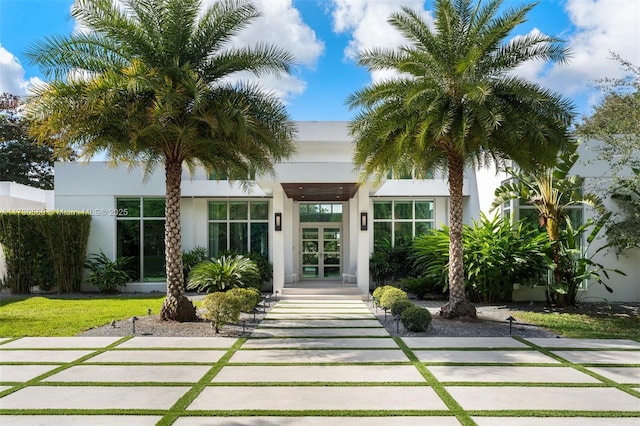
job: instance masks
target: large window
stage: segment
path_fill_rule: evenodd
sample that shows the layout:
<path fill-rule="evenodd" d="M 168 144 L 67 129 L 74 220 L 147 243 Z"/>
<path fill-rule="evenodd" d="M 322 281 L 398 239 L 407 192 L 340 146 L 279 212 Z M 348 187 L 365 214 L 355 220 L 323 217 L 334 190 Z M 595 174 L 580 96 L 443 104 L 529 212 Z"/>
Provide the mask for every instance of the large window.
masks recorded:
<path fill-rule="evenodd" d="M 215 256 L 226 250 L 233 250 L 242 253 L 254 252 L 259 253 L 266 258 L 268 257 L 268 213 L 269 207 L 268 202 L 262 201 L 211 201 L 208 205 L 209 243 L 209 256 Z"/>
<path fill-rule="evenodd" d="M 165 203 L 164 198 L 148 198 L 137 197 L 133 198 L 117 198 L 116 202 L 117 208 L 117 257 L 127 256 L 132 257 L 131 269 L 134 274 L 134 279 L 138 281 L 164 281 L 166 277 L 165 266 L 164 239 Z"/>
<path fill-rule="evenodd" d="M 390 241 L 394 245 L 402 241 L 408 241 L 419 235 L 426 233 L 434 228 L 434 204 L 433 200 L 387 200 L 383 201 L 374 201 L 373 205 L 374 211 L 373 223 L 374 239 L 374 244 L 379 244 L 386 240 Z"/>
<path fill-rule="evenodd" d="M 319 222 L 333 222 L 338 223 L 342 222 L 343 205 L 339 203 L 329 204 L 331 203 L 301 203 L 299 206 L 299 212 L 300 222 L 308 223 Z"/>

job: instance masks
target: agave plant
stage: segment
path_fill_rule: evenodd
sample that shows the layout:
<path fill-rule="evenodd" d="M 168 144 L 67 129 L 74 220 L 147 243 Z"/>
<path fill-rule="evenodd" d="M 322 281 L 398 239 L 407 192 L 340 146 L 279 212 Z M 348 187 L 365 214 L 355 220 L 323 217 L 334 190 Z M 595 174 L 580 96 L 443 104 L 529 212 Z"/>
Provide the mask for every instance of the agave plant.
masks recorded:
<path fill-rule="evenodd" d="M 254 261 L 241 255 L 234 256 L 223 256 L 202 262 L 192 268 L 188 279 L 187 289 L 201 291 L 201 292 L 222 291 L 237 287 L 248 287 L 258 279 L 260 275 L 257 265 Z"/>

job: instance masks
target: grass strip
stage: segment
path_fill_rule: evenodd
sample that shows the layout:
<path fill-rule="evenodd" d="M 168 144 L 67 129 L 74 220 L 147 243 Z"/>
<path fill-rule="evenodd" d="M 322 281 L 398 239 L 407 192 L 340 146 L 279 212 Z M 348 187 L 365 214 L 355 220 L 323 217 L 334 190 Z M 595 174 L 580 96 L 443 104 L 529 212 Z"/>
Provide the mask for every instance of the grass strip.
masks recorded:
<path fill-rule="evenodd" d="M 247 339 L 245 338 L 239 338 L 228 350 L 200 380 L 192 386 L 190 390 L 185 393 L 169 410 L 157 424 L 157 426 L 165 426 L 172 425 L 178 417 L 185 413 L 187 408 L 212 381 L 214 377 L 218 374 L 223 367 L 227 365 L 232 356 L 237 352 Z"/>
<path fill-rule="evenodd" d="M 400 337 L 393 337 L 400 348 L 419 372 L 425 379 L 427 383 L 436 393 L 463 426 L 470 426 L 476 424 L 468 414 L 449 393 L 445 388 L 418 358 L 408 346 L 404 342 Z"/>

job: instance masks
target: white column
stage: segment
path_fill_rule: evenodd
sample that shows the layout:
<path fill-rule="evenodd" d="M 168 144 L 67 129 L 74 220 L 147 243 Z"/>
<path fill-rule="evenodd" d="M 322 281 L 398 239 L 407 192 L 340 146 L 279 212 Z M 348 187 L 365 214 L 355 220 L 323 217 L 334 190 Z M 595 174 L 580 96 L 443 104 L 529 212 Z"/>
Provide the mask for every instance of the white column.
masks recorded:
<path fill-rule="evenodd" d="M 373 213 L 372 206 L 370 202 L 369 191 L 369 184 L 363 184 L 358 188 L 357 199 L 357 203 L 359 210 L 357 215 L 358 221 L 357 226 L 358 234 L 357 243 L 358 247 L 357 260 L 357 286 L 364 295 L 369 295 L 369 278 L 370 236 L 373 232 Z M 368 227 L 366 231 L 360 229 L 360 214 L 367 212 L 368 223 Z"/>
<path fill-rule="evenodd" d="M 275 188 L 273 191 L 272 205 L 273 209 L 270 221 L 270 233 L 272 237 L 273 245 L 272 259 L 273 269 L 273 287 L 274 295 L 277 290 L 281 294 L 284 286 L 285 276 L 285 250 L 284 229 L 286 225 L 292 223 L 290 218 L 285 218 L 284 211 L 284 192 L 282 188 Z M 282 231 L 275 231 L 275 214 L 282 213 Z"/>

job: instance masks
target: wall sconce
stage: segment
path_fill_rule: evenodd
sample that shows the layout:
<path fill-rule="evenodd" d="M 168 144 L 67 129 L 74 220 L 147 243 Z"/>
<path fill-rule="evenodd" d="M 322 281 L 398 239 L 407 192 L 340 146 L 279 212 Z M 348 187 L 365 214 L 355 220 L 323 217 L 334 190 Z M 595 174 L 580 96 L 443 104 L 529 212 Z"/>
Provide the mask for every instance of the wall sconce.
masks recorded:
<path fill-rule="evenodd" d="M 360 229 L 361 231 L 365 231 L 368 230 L 368 213 L 366 212 L 361 212 L 360 217 Z"/>
<path fill-rule="evenodd" d="M 281 231 L 282 229 L 282 213 L 275 213 L 274 218 L 274 227 L 275 231 Z"/>

